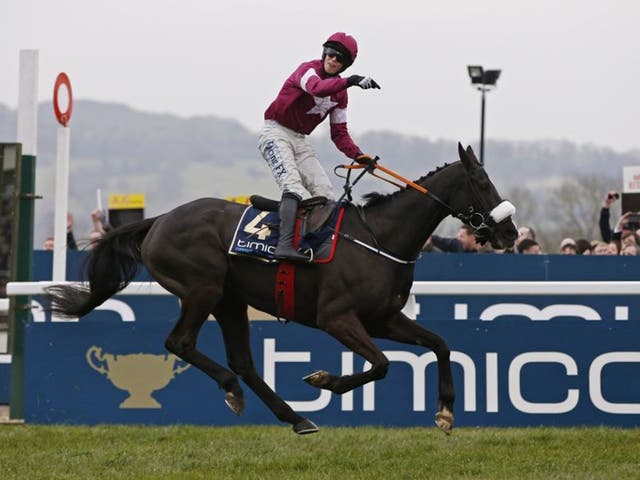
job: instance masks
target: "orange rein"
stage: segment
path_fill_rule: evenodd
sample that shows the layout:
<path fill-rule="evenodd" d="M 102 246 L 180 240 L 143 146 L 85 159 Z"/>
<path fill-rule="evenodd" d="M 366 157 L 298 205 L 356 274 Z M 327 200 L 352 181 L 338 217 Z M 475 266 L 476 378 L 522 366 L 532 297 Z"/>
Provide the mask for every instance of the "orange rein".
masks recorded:
<path fill-rule="evenodd" d="M 421 186 L 391 170 L 377 163 L 373 165 L 375 169 L 378 169 L 387 174 L 403 182 L 407 186 L 411 187 L 420 192 L 424 194 L 428 193 L 427 189 Z M 370 172 L 372 175 L 400 188 L 404 186 L 377 174 Z M 369 165 L 365 164 L 354 164 L 350 165 L 342 165 L 343 168 L 350 169 L 360 169 L 365 168 Z"/>

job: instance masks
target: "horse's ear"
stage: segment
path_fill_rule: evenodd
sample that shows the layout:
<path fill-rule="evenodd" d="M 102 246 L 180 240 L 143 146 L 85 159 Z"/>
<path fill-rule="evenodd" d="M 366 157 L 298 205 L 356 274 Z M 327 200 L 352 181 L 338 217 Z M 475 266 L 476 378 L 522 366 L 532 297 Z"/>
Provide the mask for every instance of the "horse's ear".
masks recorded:
<path fill-rule="evenodd" d="M 460 160 L 467 170 L 470 170 L 473 166 L 473 162 L 466 151 L 465 150 L 460 142 L 458 142 L 458 151 Z"/>
<path fill-rule="evenodd" d="M 459 141 L 458 144 L 458 149 L 459 157 L 462 162 L 465 162 L 466 158 L 466 153 L 461 143 Z"/>
<path fill-rule="evenodd" d="M 482 164 L 481 163 L 477 158 L 474 152 L 471 147 L 472 146 L 468 146 L 466 150 L 467 155 L 478 164 Z"/>
<path fill-rule="evenodd" d="M 459 156 L 461 161 L 468 170 L 475 168 L 481 165 L 470 146 L 465 150 L 462 146 L 458 141 L 458 148 Z"/>

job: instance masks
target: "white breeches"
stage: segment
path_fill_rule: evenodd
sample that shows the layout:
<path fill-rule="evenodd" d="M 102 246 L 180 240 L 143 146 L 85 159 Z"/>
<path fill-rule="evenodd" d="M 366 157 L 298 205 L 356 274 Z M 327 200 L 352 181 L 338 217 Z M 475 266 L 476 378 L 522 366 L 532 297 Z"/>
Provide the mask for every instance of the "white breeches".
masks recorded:
<path fill-rule="evenodd" d="M 269 166 L 278 185 L 283 192 L 295 193 L 303 199 L 308 197 L 321 196 L 334 200 L 333 187 L 324 169 L 318 160 L 313 150 L 307 141 L 305 135 L 296 132 L 281 125 L 274 121 L 267 120 L 260 133 L 259 140 L 259 150 Z"/>

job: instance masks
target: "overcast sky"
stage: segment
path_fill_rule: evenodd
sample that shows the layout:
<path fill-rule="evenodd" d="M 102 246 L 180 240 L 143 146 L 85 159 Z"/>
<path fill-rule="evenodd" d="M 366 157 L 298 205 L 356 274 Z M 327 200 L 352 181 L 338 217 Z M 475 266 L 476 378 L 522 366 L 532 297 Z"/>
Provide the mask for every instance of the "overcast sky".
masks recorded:
<path fill-rule="evenodd" d="M 319 57 L 323 41 L 334 31 L 347 31 L 359 41 L 359 58 L 347 72 L 373 76 L 383 90 L 350 89 L 349 126 L 353 134 L 379 128 L 428 137 L 477 142 L 480 128 L 480 93 L 472 88 L 465 67 L 472 63 L 503 70 L 496 90 L 487 95 L 486 138 L 521 140 L 553 138 L 613 147 L 620 152 L 640 146 L 640 0 L 441 0 L 326 0 L 318 2 L 299 0 L 108 0 L 4 0 L 0 20 L 0 104 L 17 107 L 19 50 L 39 49 L 40 69 L 39 101 L 50 100 L 56 75 L 63 70 L 70 76 L 75 98 L 124 103 L 143 111 L 176 113 L 182 116 L 211 115 L 234 118 L 257 133 L 265 110 L 288 75 L 303 61 Z M 321 125 L 315 132 L 327 132 L 328 125 Z"/>

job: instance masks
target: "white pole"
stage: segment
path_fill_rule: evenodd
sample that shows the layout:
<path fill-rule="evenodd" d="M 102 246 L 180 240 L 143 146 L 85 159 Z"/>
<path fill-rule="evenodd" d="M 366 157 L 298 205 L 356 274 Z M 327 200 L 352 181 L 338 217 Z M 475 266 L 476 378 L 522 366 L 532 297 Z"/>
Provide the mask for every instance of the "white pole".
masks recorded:
<path fill-rule="evenodd" d="M 20 50 L 20 57 L 19 91 L 17 124 L 17 142 L 22 144 L 22 155 L 37 156 L 37 134 L 38 100 L 38 50 Z"/>
<path fill-rule="evenodd" d="M 57 152 L 56 169 L 55 200 L 54 231 L 53 274 L 52 280 L 56 281 L 65 281 L 66 277 L 67 231 L 68 195 L 69 161 L 70 139 L 70 131 L 69 127 L 59 126 L 57 133 Z"/>
<path fill-rule="evenodd" d="M 101 213 L 102 211 L 102 201 L 101 190 L 102 189 L 98 188 L 96 190 L 96 207 Z"/>

